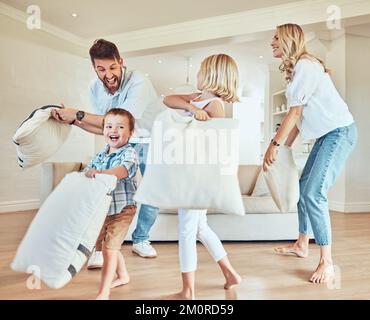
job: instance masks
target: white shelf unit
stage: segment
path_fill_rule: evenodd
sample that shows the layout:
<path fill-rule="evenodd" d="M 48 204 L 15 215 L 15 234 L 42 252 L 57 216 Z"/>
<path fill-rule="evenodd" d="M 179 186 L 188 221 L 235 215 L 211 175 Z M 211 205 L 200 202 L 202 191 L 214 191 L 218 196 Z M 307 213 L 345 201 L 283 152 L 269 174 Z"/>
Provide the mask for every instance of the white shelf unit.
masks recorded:
<path fill-rule="evenodd" d="M 272 96 L 272 106 L 270 110 L 272 115 L 271 120 L 272 118 L 271 128 L 272 136 L 274 135 L 278 127 L 282 122 L 288 112 L 286 95 L 285 97 L 286 90 L 280 90 L 282 91 L 275 92 Z M 293 150 L 295 155 L 304 157 L 308 155 L 312 148 L 314 141 L 312 140 L 303 140 L 301 136 L 299 135 L 296 140 L 293 146 Z"/>
<path fill-rule="evenodd" d="M 272 95 L 272 133 L 275 133 L 279 124 L 281 124 L 281 123 L 285 116 L 287 112 L 287 101 L 285 95 L 286 90 L 282 90 L 277 92 Z"/>

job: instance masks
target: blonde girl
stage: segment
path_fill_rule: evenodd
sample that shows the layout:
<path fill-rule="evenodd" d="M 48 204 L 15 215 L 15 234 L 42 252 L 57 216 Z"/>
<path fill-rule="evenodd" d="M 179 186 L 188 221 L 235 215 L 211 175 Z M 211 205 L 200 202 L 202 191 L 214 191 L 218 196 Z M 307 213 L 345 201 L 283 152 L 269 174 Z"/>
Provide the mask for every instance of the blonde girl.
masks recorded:
<path fill-rule="evenodd" d="M 165 97 L 164 102 L 170 108 L 185 110 L 186 114 L 193 114 L 195 119 L 203 121 L 213 118 L 221 118 L 225 117 L 225 113 L 224 102 L 231 103 L 238 101 L 237 95 L 238 81 L 238 70 L 235 61 L 229 56 L 225 54 L 219 54 L 210 56 L 203 60 L 197 76 L 198 84 L 198 89 L 202 92 L 186 95 L 173 95 Z M 241 282 L 241 277 L 233 268 L 229 260 L 221 242 L 215 233 L 212 231 L 207 222 L 207 210 L 200 210 L 178 209 L 179 225 L 179 250 L 180 268 L 182 276 L 182 291 L 166 298 L 171 299 L 195 299 L 195 273 L 197 266 L 197 258 L 196 243 L 197 239 L 207 248 L 214 260 L 218 263 L 225 278 L 224 288 L 229 289 Z"/>

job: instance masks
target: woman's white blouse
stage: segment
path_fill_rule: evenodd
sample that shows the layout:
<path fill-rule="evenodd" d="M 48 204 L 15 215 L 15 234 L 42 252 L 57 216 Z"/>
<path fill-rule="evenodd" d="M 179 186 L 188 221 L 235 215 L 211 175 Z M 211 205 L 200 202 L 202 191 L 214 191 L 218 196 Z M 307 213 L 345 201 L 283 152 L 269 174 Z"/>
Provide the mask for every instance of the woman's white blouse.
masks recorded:
<path fill-rule="evenodd" d="M 318 61 L 314 61 L 307 59 L 300 59 L 295 66 L 292 81 L 288 84 L 286 94 L 288 107 L 303 106 L 303 109 L 301 122 L 298 126 L 301 134 L 305 139 L 316 139 L 337 128 L 347 126 L 354 122 L 352 114 L 349 112 L 348 107 L 337 91 L 328 73 L 325 73 L 323 66 Z"/>

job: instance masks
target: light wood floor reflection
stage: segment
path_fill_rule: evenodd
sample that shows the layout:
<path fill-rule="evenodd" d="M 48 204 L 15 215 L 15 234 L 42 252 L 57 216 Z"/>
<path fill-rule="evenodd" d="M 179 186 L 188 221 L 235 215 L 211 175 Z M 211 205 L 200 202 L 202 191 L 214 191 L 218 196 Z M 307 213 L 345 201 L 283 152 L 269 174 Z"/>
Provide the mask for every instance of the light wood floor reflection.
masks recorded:
<path fill-rule="evenodd" d="M 333 252 L 337 275 L 336 282 L 328 286 L 308 283 L 308 278 L 318 263 L 319 251 L 315 244 L 310 244 L 310 255 L 306 259 L 274 254 L 273 248 L 283 242 L 225 242 L 224 244 L 233 265 L 243 278 L 243 282 L 238 288 L 228 291 L 223 290 L 223 277 L 216 263 L 214 263 L 208 253 L 202 245 L 198 244 L 198 270 L 196 276 L 196 298 L 216 300 L 234 299 L 370 299 L 370 213 L 332 213 L 332 220 L 334 245 Z M 48 288 L 43 284 L 39 290 L 31 290 L 26 288 L 27 275 L 13 272 L 9 266 L 15 254 L 17 247 L 36 211 L 23 212 L 0 214 L 0 299 L 94 299 L 98 289 L 100 280 L 100 271 L 89 271 L 85 268 L 65 287 L 57 290 Z M 178 248 L 176 242 L 154 243 L 159 256 L 154 259 L 143 259 L 131 253 L 131 243 L 125 244 L 122 249 L 131 277 L 130 284 L 112 290 L 111 299 L 159 299 L 180 289 L 181 281 L 178 265 Z"/>

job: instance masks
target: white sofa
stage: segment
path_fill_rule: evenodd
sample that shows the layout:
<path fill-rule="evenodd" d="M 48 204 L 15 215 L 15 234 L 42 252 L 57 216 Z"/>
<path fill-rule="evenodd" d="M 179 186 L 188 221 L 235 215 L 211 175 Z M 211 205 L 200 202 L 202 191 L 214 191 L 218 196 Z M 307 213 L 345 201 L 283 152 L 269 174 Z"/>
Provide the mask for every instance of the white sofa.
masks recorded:
<path fill-rule="evenodd" d="M 281 240 L 292 240 L 297 238 L 298 232 L 298 225 L 297 212 L 280 213 L 270 196 L 255 197 L 251 196 L 253 190 L 255 186 L 260 169 L 260 166 L 252 165 L 240 165 L 238 174 L 241 191 L 246 212 L 246 216 L 238 216 L 215 213 L 209 213 L 208 218 L 209 224 L 221 240 L 240 241 Z M 40 198 L 42 203 L 55 187 L 67 173 L 79 170 L 83 167 L 83 163 L 73 162 L 64 162 L 62 163 L 52 162 L 42 164 L 42 172 L 41 191 Z M 178 239 L 177 220 L 177 216 L 176 211 L 161 210 L 159 215 L 150 233 L 150 241 L 173 241 Z M 137 214 L 128 233 L 127 240 L 131 240 L 131 235 L 136 225 Z"/>

